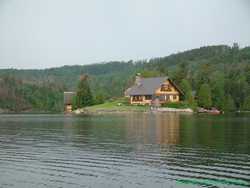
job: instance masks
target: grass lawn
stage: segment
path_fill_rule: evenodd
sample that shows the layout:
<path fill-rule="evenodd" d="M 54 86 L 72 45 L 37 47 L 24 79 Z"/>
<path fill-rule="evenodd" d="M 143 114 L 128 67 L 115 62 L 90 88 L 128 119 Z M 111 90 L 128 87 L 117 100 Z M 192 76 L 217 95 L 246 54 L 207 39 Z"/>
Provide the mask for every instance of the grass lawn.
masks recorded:
<path fill-rule="evenodd" d="M 91 113 L 102 112 L 145 112 L 150 110 L 150 108 L 148 105 L 142 106 L 144 105 L 130 105 L 127 100 L 127 99 L 122 98 L 111 101 L 106 101 L 105 103 L 97 105 L 91 106 L 84 108 L 86 110 Z M 180 109 L 191 108 L 184 102 L 180 102 L 178 103 L 171 103 L 163 105 L 162 107 L 166 107 L 176 109 Z"/>
<path fill-rule="evenodd" d="M 106 102 L 103 104 L 96 105 L 84 108 L 87 110 L 92 111 L 123 111 L 145 111 L 149 110 L 149 106 L 139 106 L 131 105 L 123 103 L 118 100 L 117 101 L 107 102 Z"/>

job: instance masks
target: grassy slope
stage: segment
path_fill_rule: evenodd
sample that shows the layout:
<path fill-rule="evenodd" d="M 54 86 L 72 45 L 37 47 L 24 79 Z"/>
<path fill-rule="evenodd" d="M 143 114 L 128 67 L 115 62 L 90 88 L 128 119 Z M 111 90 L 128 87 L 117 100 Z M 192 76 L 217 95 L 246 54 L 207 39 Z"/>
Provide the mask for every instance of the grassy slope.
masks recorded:
<path fill-rule="evenodd" d="M 93 105 L 95 106 L 86 107 L 85 110 L 86 110 L 93 113 L 98 112 L 137 112 L 145 112 L 149 110 L 151 108 L 147 105 L 143 106 L 129 105 L 126 99 L 119 99 L 114 101 L 108 102 L 103 103 L 105 104 Z M 178 102 L 180 103 L 170 103 L 162 106 L 165 107 L 176 109 L 180 109 L 193 108 L 187 104 L 183 102 Z"/>
<path fill-rule="evenodd" d="M 119 101 L 113 101 L 111 102 L 107 102 L 103 104 L 91 106 L 92 107 L 86 107 L 85 109 L 92 112 L 101 111 L 132 111 L 136 111 L 141 112 L 149 110 L 149 106 L 134 106 L 122 103 Z"/>

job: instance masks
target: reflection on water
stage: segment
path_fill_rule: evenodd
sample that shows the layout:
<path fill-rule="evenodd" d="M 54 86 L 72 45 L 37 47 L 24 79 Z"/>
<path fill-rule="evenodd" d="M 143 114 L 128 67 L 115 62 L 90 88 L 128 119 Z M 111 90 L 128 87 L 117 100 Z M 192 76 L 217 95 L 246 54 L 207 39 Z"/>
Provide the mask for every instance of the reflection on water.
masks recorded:
<path fill-rule="evenodd" d="M 139 143 L 148 144 L 170 144 L 168 145 L 174 144 L 178 144 L 180 140 L 179 136 L 180 126 L 180 119 L 179 114 L 171 113 L 173 114 L 167 114 L 163 115 L 161 114 L 157 114 L 149 116 L 148 114 L 144 114 L 140 115 L 136 114 L 132 114 L 127 116 L 126 128 L 127 136 L 128 134 L 127 140 L 138 140 Z"/>
<path fill-rule="evenodd" d="M 132 114 L 116 116 L 76 117 L 65 117 L 58 115 L 0 115 L 0 187 L 108 187 L 180 187 L 250 187 L 250 116 L 200 116 L 171 114 Z"/>

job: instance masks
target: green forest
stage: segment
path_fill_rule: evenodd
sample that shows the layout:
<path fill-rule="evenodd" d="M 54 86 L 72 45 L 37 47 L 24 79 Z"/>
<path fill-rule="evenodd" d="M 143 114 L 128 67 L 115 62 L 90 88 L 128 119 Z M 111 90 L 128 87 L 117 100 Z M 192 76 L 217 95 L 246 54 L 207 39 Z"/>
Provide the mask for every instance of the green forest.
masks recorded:
<path fill-rule="evenodd" d="M 232 46 L 221 45 L 217 46 L 208 46 L 174 54 L 164 57 L 154 58 L 147 60 L 122 62 L 116 61 L 87 65 L 66 66 L 41 70 L 32 70 L 0 69 L 0 108 L 15 112 L 26 111 L 51 112 L 59 112 L 63 110 L 63 91 L 76 91 L 81 75 L 88 75 L 91 93 L 93 94 L 93 104 L 101 103 L 106 100 L 122 97 L 125 89 L 133 84 L 136 73 L 140 72 L 144 77 L 167 76 L 171 78 L 184 92 L 183 100 L 188 104 L 208 108 L 213 106 L 225 111 L 231 111 L 242 110 L 246 111 L 250 110 L 250 47 L 240 48 L 237 43 Z"/>

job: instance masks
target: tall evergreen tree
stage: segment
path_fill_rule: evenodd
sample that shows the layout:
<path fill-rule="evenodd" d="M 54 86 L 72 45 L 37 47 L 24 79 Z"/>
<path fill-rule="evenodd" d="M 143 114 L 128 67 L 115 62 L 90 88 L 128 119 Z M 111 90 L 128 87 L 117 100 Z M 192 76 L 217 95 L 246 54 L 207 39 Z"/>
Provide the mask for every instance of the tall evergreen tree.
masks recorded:
<path fill-rule="evenodd" d="M 192 105 L 194 102 L 194 100 L 192 92 L 192 88 L 188 80 L 184 79 L 181 81 L 181 82 L 180 86 L 183 92 L 184 92 L 184 96 L 183 99 L 187 102 Z"/>
<path fill-rule="evenodd" d="M 177 70 L 174 74 L 174 81 L 178 84 L 180 84 L 182 80 L 187 78 L 188 76 L 188 70 L 189 68 L 187 62 L 183 62 L 181 63 L 177 66 Z"/>
<path fill-rule="evenodd" d="M 76 100 L 77 108 L 80 108 L 92 105 L 93 103 L 93 99 L 92 95 L 88 82 L 88 77 L 87 75 L 83 75 L 82 77 L 81 75 L 80 81 L 78 85 L 77 93 L 76 96 Z"/>
<path fill-rule="evenodd" d="M 212 103 L 211 94 L 211 90 L 209 85 L 207 84 L 202 84 L 199 90 L 198 97 L 198 104 L 200 107 L 209 108 L 211 107 Z"/>
<path fill-rule="evenodd" d="M 234 101 L 231 95 L 227 95 L 224 100 L 224 111 L 228 112 L 232 112 L 236 110 L 235 102 Z"/>
<path fill-rule="evenodd" d="M 217 73 L 212 75 L 211 91 L 212 93 L 212 102 L 213 106 L 217 107 L 219 109 L 224 109 L 225 90 L 225 83 L 224 74 L 222 73 L 217 72 Z"/>
<path fill-rule="evenodd" d="M 243 107 L 242 109 L 248 111 L 250 110 L 250 96 L 249 96 L 247 97 L 246 98 L 244 102 Z"/>

